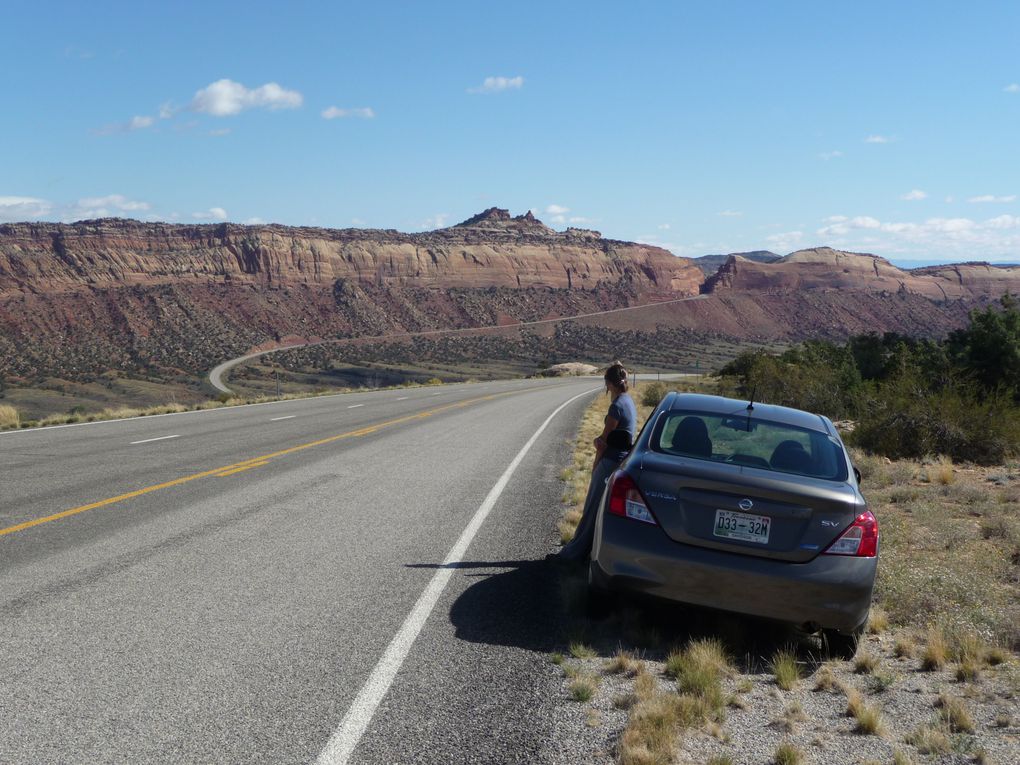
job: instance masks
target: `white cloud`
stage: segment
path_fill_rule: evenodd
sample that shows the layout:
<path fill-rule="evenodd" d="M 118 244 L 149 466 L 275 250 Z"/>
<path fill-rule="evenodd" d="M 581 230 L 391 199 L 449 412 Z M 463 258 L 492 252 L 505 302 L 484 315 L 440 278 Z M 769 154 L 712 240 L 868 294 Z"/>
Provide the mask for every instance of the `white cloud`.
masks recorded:
<path fill-rule="evenodd" d="M 46 200 L 32 197 L 18 196 L 0 196 L 0 222 L 12 222 L 32 220 L 47 217 L 53 209 L 52 203 Z"/>
<path fill-rule="evenodd" d="M 657 226 L 658 230 L 670 230 L 672 225 L 668 223 L 664 223 Z"/>
<path fill-rule="evenodd" d="M 448 213 L 440 213 L 426 219 L 420 224 L 419 228 L 423 230 L 434 230 L 446 227 L 446 223 L 450 216 Z"/>
<path fill-rule="evenodd" d="M 355 118 L 369 119 L 374 118 L 376 115 L 373 109 L 369 107 L 343 108 L 331 106 L 321 112 L 322 118 L 329 120 L 338 118 L 357 117 Z"/>
<path fill-rule="evenodd" d="M 496 76 L 491 76 L 485 78 L 481 86 L 474 87 L 467 89 L 469 93 L 491 94 L 511 90 L 517 90 L 522 88 L 524 83 L 524 78 L 521 76 L 510 77 Z"/>
<path fill-rule="evenodd" d="M 882 222 L 870 216 L 831 216 L 823 220 L 824 225 L 816 231 L 826 244 L 845 249 L 876 252 L 928 259 L 979 260 L 1017 260 L 1020 253 L 1020 216 L 1001 215 L 983 221 L 960 217 L 949 218 L 935 217 L 919 221 Z"/>
<path fill-rule="evenodd" d="M 743 213 L 739 211 L 729 210 L 724 210 L 717 213 L 718 216 L 725 217 L 742 217 Z"/>
<path fill-rule="evenodd" d="M 267 108 L 271 110 L 299 108 L 303 102 L 302 94 L 293 90 L 288 90 L 273 82 L 251 89 L 229 79 L 223 78 L 197 91 L 189 106 L 195 111 L 219 117 L 235 115 L 246 109 L 257 108 Z"/>
<path fill-rule="evenodd" d="M 842 157 L 844 152 L 837 150 L 832 151 L 819 153 L 819 158 L 827 161 L 832 159 Z"/>
<path fill-rule="evenodd" d="M 154 117 L 145 115 L 137 115 L 125 122 L 114 123 L 108 124 L 92 132 L 98 135 L 111 135 L 121 133 L 131 132 L 151 127 L 156 121 Z"/>
<path fill-rule="evenodd" d="M 192 218 L 199 220 L 224 221 L 229 217 L 225 209 L 220 207 L 212 207 L 205 211 L 192 213 Z"/>
<path fill-rule="evenodd" d="M 155 118 L 150 116 L 134 116 L 127 124 L 127 128 L 130 130 L 136 130 L 150 127 L 155 123 Z"/>
<path fill-rule="evenodd" d="M 221 137 L 227 135 L 231 133 L 231 128 L 220 128 L 218 129 L 210 130 L 208 135 L 215 137 Z"/>
<path fill-rule="evenodd" d="M 567 219 L 567 222 L 571 224 L 586 225 L 591 224 L 595 222 L 594 220 L 586 217 L 580 216 L 572 216 Z"/>
<path fill-rule="evenodd" d="M 1017 199 L 1017 195 L 1012 195 L 1001 196 L 987 195 L 981 195 L 968 198 L 967 202 L 974 203 L 1009 203 L 1013 202 Z"/>
<path fill-rule="evenodd" d="M 926 199 L 928 195 L 923 191 L 918 189 L 914 189 L 909 192 L 901 196 L 901 199 L 907 201 L 916 201 Z"/>
<path fill-rule="evenodd" d="M 163 120 L 172 118 L 179 111 L 170 102 L 166 102 L 159 107 L 158 113 L 159 119 Z"/>
<path fill-rule="evenodd" d="M 567 214 L 571 209 L 563 205 L 551 204 L 545 208 L 545 212 L 548 222 L 558 224 L 563 224 L 567 222 Z"/>
<path fill-rule="evenodd" d="M 955 197 L 951 195 L 947 195 L 944 200 L 947 204 L 951 204 L 955 202 Z"/>
<path fill-rule="evenodd" d="M 885 144 L 893 142 L 894 139 L 892 137 L 880 135 L 870 135 L 863 140 L 867 143 L 874 144 Z"/>
<path fill-rule="evenodd" d="M 1003 88 L 1004 92 L 1011 93 L 1020 93 L 1020 83 L 1012 83 Z"/>
<path fill-rule="evenodd" d="M 118 217 L 127 213 L 131 217 L 138 217 L 139 213 L 151 210 L 151 205 L 147 202 L 130 199 L 120 194 L 111 194 L 106 196 L 82 198 L 71 204 L 61 207 L 58 211 L 58 216 L 61 221 L 68 222 L 77 220 L 110 217 Z"/>
<path fill-rule="evenodd" d="M 257 216 L 246 218 L 243 224 L 248 225 L 264 225 L 267 221 L 262 218 Z"/>
<path fill-rule="evenodd" d="M 804 235 L 803 232 L 799 231 L 792 231 L 779 233 L 765 237 L 770 249 L 789 252 L 794 250 L 802 240 Z"/>
<path fill-rule="evenodd" d="M 359 227 L 366 225 L 366 221 L 357 217 L 351 218 L 351 225 Z"/>
<path fill-rule="evenodd" d="M 151 206 L 147 202 L 131 200 L 119 194 L 106 195 L 108 196 L 82 198 L 77 201 L 77 206 L 82 209 L 89 210 L 106 209 L 108 208 L 123 211 L 142 211 L 149 210 Z"/>
<path fill-rule="evenodd" d="M 986 226 L 993 229 L 1001 229 L 1020 228 L 1020 216 L 1005 215 L 1000 215 L 985 222 Z"/>

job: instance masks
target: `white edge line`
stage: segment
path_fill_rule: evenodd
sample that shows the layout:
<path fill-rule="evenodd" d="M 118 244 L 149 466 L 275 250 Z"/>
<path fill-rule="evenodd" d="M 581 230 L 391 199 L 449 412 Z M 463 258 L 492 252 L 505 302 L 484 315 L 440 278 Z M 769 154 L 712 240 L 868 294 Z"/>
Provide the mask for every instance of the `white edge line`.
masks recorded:
<path fill-rule="evenodd" d="M 401 401 L 406 400 L 410 397 L 405 396 L 404 397 L 400 397 L 395 400 L 397 401 Z"/>
<path fill-rule="evenodd" d="M 357 408 L 365 405 L 363 404 L 354 404 L 356 405 L 351 405 L 347 407 L 348 409 L 353 408 Z"/>
<path fill-rule="evenodd" d="M 385 696 L 454 571 L 454 564 L 461 561 L 474 537 L 499 498 L 520 463 L 555 416 L 573 401 L 599 390 L 594 389 L 573 396 L 555 409 L 522 447 L 485 498 L 417 601 L 357 695 L 347 713 L 326 744 L 316 761 L 316 765 L 345 765 L 368 727 L 378 706 Z"/>
<path fill-rule="evenodd" d="M 291 419 L 296 417 L 298 415 L 289 415 L 287 416 L 283 416 L 271 418 L 270 422 L 271 421 L 275 421 Z"/>
<path fill-rule="evenodd" d="M 143 444 L 158 441 L 164 440 L 173 439 L 180 437 L 179 435 L 168 435 L 166 436 L 158 437 L 132 442 L 130 442 L 130 445 Z"/>

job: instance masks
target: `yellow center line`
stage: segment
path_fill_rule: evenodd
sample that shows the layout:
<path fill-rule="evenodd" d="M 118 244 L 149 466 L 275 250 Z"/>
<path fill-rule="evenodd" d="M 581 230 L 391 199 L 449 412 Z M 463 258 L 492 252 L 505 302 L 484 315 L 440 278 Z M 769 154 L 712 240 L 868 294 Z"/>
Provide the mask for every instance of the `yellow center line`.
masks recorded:
<path fill-rule="evenodd" d="M 531 389 L 525 389 L 487 395 L 419 412 L 303 444 L 298 445 L 242 461 L 189 475 L 108 498 L 0 529 L 0 537 L 89 511 L 121 502 L 156 491 L 180 485 L 209 476 L 220 476 L 259 466 L 274 458 L 280 457 L 345 439 L 364 436 L 392 426 L 430 417 L 436 414 L 504 396 L 525 392 Z"/>
<path fill-rule="evenodd" d="M 218 473 L 216 477 L 225 477 L 248 470 L 259 467 L 264 466 L 269 464 L 269 461 L 262 461 L 258 462 L 253 462 L 243 466 L 222 472 Z"/>

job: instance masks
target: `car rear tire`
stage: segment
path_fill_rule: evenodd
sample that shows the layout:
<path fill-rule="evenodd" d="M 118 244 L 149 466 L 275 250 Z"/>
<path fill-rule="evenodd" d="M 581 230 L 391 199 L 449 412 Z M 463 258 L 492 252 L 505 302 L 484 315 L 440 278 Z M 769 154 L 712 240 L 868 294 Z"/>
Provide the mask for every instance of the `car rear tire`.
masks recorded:
<path fill-rule="evenodd" d="M 827 657 L 848 660 L 853 659 L 856 655 L 861 638 L 864 633 L 864 624 L 848 634 L 834 630 L 822 630 L 823 649 Z"/>

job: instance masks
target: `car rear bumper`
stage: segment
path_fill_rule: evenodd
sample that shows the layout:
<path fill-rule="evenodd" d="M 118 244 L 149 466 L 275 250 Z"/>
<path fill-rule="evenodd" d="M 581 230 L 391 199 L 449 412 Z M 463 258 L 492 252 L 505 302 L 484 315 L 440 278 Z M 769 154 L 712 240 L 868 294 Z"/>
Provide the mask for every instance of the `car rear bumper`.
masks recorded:
<path fill-rule="evenodd" d="M 822 555 L 807 563 L 792 563 L 713 550 L 674 542 L 658 527 L 603 513 L 597 530 L 591 563 L 591 577 L 596 586 L 617 592 L 634 592 L 672 601 L 848 633 L 863 625 L 869 612 L 877 567 L 877 559 Z"/>

